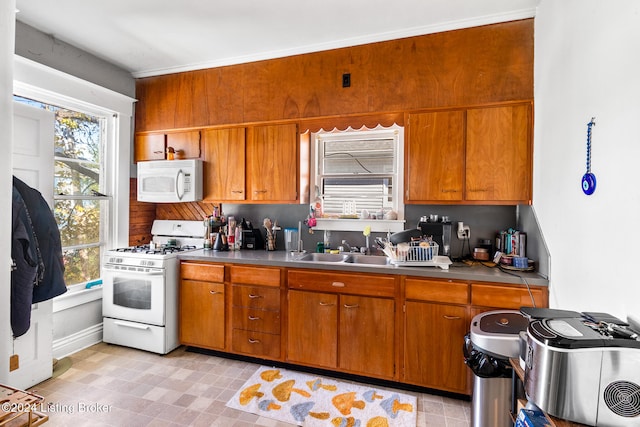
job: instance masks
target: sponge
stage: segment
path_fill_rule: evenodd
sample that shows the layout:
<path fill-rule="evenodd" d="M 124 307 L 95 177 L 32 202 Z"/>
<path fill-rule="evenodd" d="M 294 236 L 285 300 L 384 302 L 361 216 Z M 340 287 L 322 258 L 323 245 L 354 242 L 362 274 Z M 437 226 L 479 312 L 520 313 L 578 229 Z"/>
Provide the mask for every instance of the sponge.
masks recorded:
<path fill-rule="evenodd" d="M 367 225 L 368 226 L 365 226 L 363 233 L 364 236 L 370 236 L 371 232 L 371 226 Z"/>

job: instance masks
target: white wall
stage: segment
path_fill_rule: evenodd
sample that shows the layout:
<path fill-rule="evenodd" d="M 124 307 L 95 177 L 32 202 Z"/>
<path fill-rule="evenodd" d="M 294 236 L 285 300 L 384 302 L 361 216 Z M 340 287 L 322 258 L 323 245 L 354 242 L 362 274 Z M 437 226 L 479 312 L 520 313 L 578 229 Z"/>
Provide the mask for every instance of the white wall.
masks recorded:
<path fill-rule="evenodd" d="M 11 145 L 13 130 L 13 112 L 12 97 L 13 75 L 14 26 L 15 18 L 15 0 L 0 1 L 0 65 L 0 118 L 0 143 L 7 152 L 11 152 Z M 8 377 L 9 357 L 12 353 L 11 349 L 7 344 L 12 342 L 12 334 L 10 326 L 10 265 L 11 261 L 10 250 L 10 239 L 4 237 L 0 242 L 0 384 Z M 0 236 L 11 236 L 11 223 L 12 171 L 11 156 L 0 156 Z"/>
<path fill-rule="evenodd" d="M 534 206 L 551 254 L 550 281 L 550 305 L 555 308 L 608 312 L 624 319 L 629 313 L 640 317 L 640 290 L 638 262 L 638 244 L 640 240 L 640 188 L 637 183 L 640 163 L 640 3 L 636 0 L 619 0 L 612 2 L 597 0 L 541 0 L 537 11 L 535 29 L 535 103 Z M 587 125 L 592 116 L 597 120 L 592 135 L 592 171 L 597 177 L 596 192 L 590 196 L 585 196 L 580 187 L 581 178 L 586 171 L 586 147 Z"/>

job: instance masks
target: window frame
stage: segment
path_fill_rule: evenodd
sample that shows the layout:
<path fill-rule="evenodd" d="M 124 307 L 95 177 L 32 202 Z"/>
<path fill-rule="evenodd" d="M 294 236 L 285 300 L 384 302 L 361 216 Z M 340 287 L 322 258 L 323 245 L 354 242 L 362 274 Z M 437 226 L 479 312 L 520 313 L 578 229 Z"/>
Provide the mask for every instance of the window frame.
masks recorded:
<path fill-rule="evenodd" d="M 132 140 L 132 120 L 135 99 L 19 56 L 14 54 L 14 95 L 31 99 L 72 110 L 105 117 L 106 137 L 103 141 L 103 169 L 108 172 L 101 184 L 101 192 L 111 198 L 108 208 L 103 211 L 108 225 L 101 231 L 102 251 L 114 247 L 127 246 L 129 233 L 129 198 Z M 85 289 L 86 283 L 69 285 L 69 292 Z M 55 163 L 55 156 L 50 160 Z"/>
<path fill-rule="evenodd" d="M 329 174 L 323 174 L 321 149 L 323 141 L 350 140 L 358 140 L 366 137 L 378 139 L 383 138 L 393 138 L 395 143 L 394 152 L 394 173 L 356 174 L 351 176 L 365 179 L 369 177 L 376 178 L 384 176 L 393 176 L 393 182 L 392 190 L 393 208 L 397 214 L 397 220 L 404 222 L 404 127 L 395 124 L 388 127 L 379 126 L 372 128 L 363 127 L 359 129 L 349 128 L 345 130 L 334 129 L 330 131 L 321 130 L 311 133 L 311 155 L 310 162 L 311 166 L 310 175 L 310 200 L 314 201 L 318 196 L 323 197 L 320 193 L 321 179 L 336 177 Z M 331 218 L 334 222 L 341 219 Z M 347 222 L 352 220 L 346 219 Z"/>

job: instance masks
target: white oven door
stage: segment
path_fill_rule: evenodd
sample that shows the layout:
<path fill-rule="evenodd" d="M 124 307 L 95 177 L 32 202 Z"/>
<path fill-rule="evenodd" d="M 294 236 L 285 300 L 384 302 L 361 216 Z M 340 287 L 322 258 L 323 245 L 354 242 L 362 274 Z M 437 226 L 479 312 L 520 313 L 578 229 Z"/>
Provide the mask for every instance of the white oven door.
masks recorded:
<path fill-rule="evenodd" d="M 165 325 L 165 268 L 149 268 L 133 267 L 111 264 L 104 264 L 103 269 L 103 316 L 116 319 L 127 320 L 161 326 Z"/>

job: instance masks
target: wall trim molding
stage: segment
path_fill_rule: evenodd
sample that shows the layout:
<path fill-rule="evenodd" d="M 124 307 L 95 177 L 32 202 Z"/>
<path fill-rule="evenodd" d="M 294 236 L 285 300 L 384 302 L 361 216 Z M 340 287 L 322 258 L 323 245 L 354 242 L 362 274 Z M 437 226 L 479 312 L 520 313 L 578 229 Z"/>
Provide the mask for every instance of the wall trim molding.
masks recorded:
<path fill-rule="evenodd" d="M 60 339 L 53 341 L 53 357 L 59 359 L 101 342 L 103 337 L 103 324 L 101 323 L 91 326 L 80 331 Z"/>

